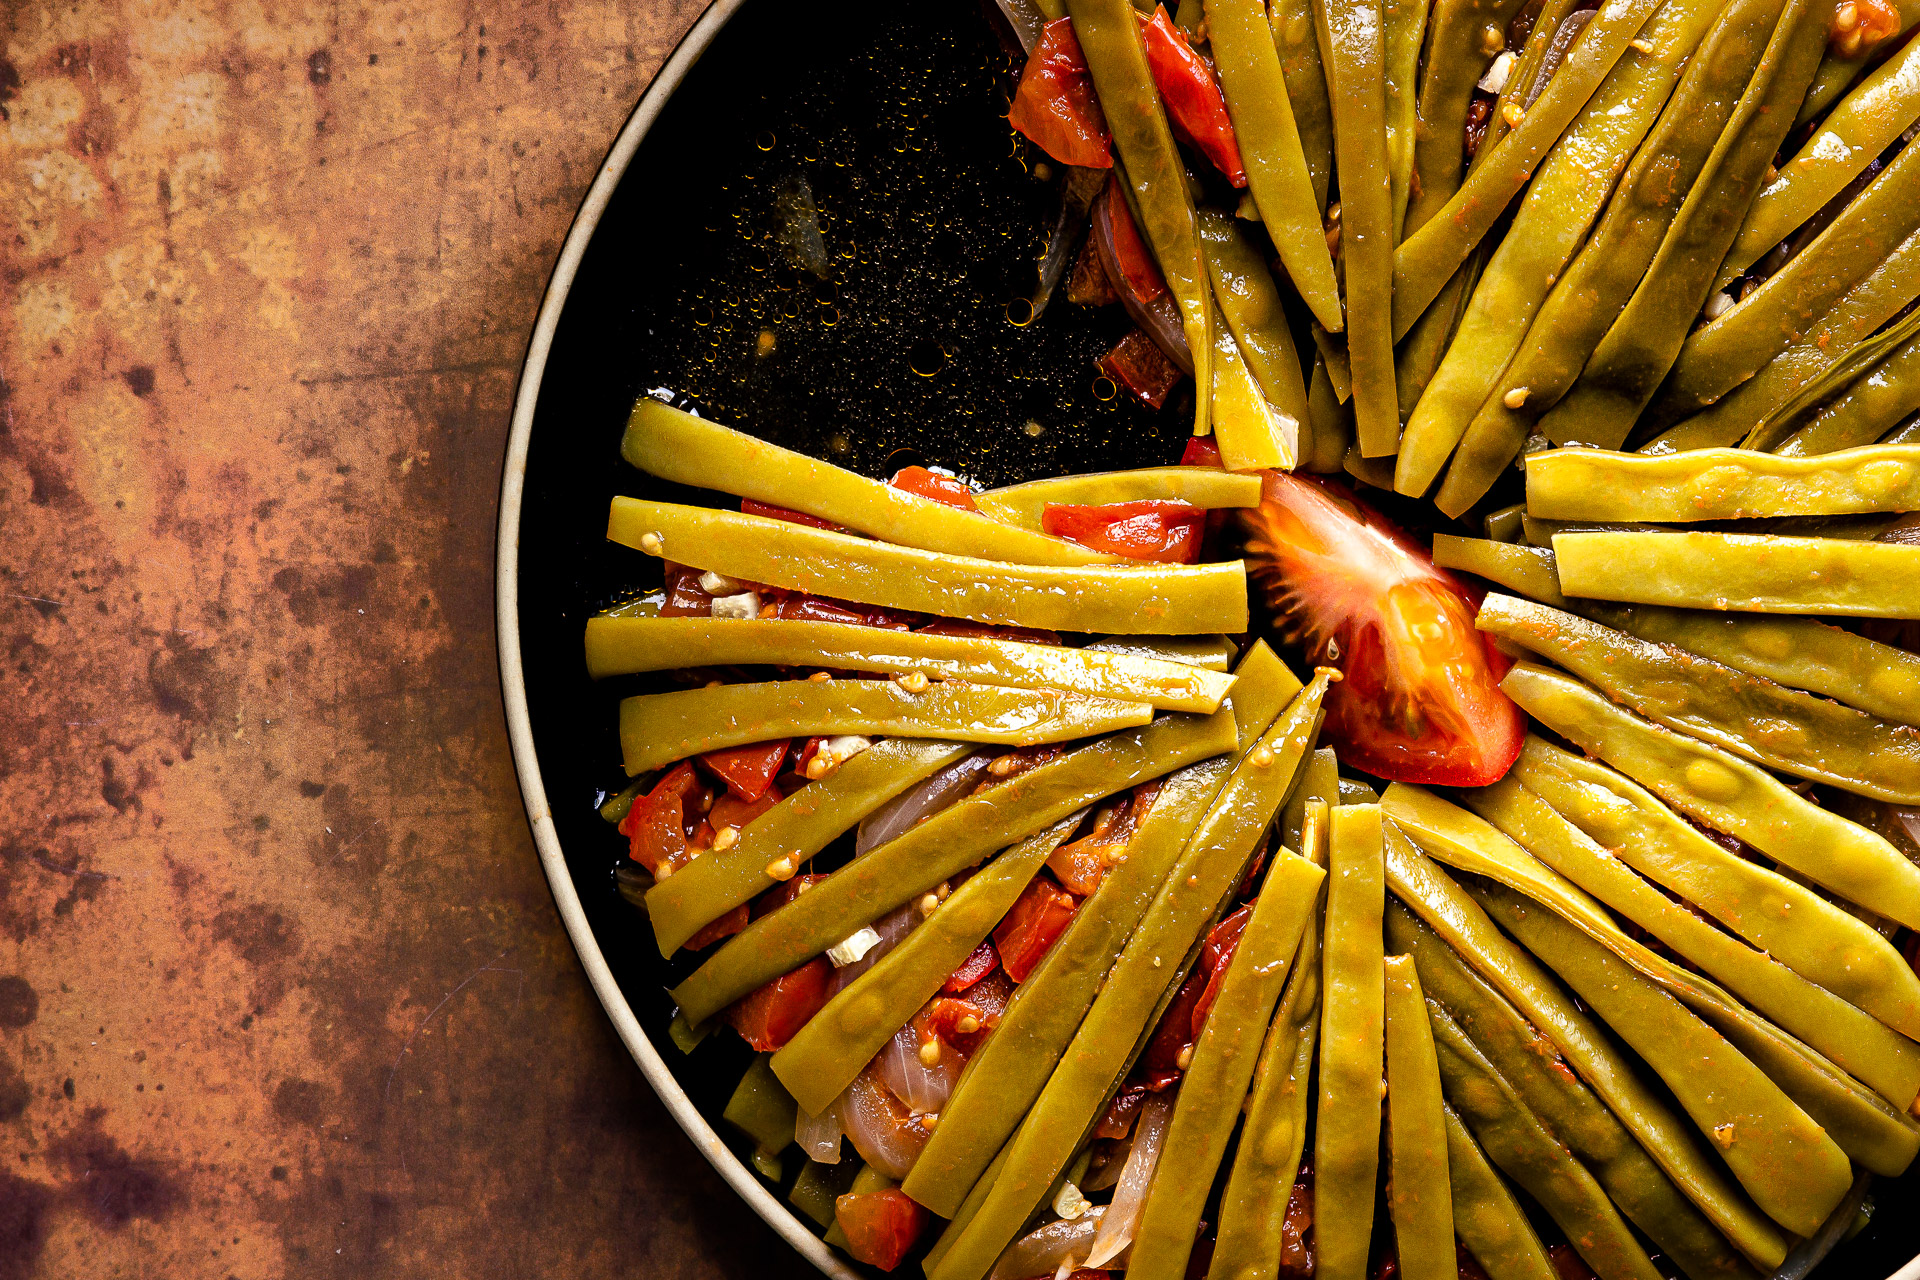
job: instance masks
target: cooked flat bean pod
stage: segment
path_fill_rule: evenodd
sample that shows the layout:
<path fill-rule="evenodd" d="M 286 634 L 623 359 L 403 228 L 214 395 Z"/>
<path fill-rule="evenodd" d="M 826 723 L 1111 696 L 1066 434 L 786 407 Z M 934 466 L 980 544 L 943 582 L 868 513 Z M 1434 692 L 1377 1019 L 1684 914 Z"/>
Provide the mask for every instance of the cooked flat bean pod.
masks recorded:
<path fill-rule="evenodd" d="M 1110 636 L 1094 640 L 1083 647 L 1083 652 L 1114 655 L 1151 661 L 1175 663 L 1210 671 L 1227 672 L 1239 648 L 1230 637 L 1223 635 L 1149 639 L 1131 636 Z"/>
<path fill-rule="evenodd" d="M 1542 1031 L 1668 1176 L 1738 1250 L 1759 1266 L 1770 1271 L 1786 1257 L 1787 1239 L 1742 1193 L 1701 1145 L 1690 1126 L 1672 1113 L 1649 1089 L 1599 1026 L 1566 997 L 1552 977 L 1497 929 L 1480 906 L 1390 824 L 1387 829 L 1387 874 L 1393 891 Z"/>
<path fill-rule="evenodd" d="M 1160 1158 L 1135 1234 L 1126 1272 L 1136 1280 L 1180 1280 L 1185 1276 L 1205 1204 L 1244 1103 L 1265 1032 L 1288 977 L 1309 919 L 1316 914 L 1326 872 L 1309 860 L 1282 849 L 1272 857 L 1258 897 L 1183 1076 Z M 1317 806 L 1308 821 L 1324 824 L 1325 809 Z"/>
<path fill-rule="evenodd" d="M 1147 724 L 1154 714 L 1150 705 L 1072 695 L 1056 690 L 1022 690 L 954 682 L 935 683 L 916 695 L 891 680 L 829 679 L 722 685 L 629 697 L 620 702 L 620 729 L 625 766 L 630 777 L 709 751 L 783 738 L 848 734 L 883 734 L 1017 745 L 1058 742 Z"/>
<path fill-rule="evenodd" d="M 1411 957 L 1393 954 L 1385 958 L 1385 1041 L 1389 1156 L 1388 1203 L 1401 1271 L 1410 1280 L 1458 1280 L 1443 1099 L 1426 1004 Z"/>
<path fill-rule="evenodd" d="M 852 757 L 825 778 L 812 782 L 742 827 L 735 842 L 725 850 L 709 849 L 647 891 L 646 912 L 663 957 L 669 957 L 703 926 L 776 884 L 766 867 L 780 859 L 791 858 L 796 865 L 815 854 L 868 815 L 910 787 L 970 753 L 970 745 L 891 737 Z"/>
<path fill-rule="evenodd" d="M 1443 1102 L 1453 1218 L 1458 1237 L 1491 1280 L 1557 1280 L 1558 1274 L 1524 1209 L 1489 1162 L 1458 1113 Z"/>
<path fill-rule="evenodd" d="M 1333 809 L 1330 826 L 1329 875 L 1322 962 L 1323 1005 L 1314 1163 L 1314 1216 L 1316 1240 L 1316 1274 L 1328 1280 L 1365 1280 L 1374 1211 L 1381 1125 L 1384 1022 L 1383 933 L 1384 892 L 1382 814 L 1376 805 L 1353 805 Z"/>
<path fill-rule="evenodd" d="M 1736 615 L 1644 605 L 1610 605 L 1583 602 L 1581 611 L 1601 622 L 1648 640 L 1671 645 L 1794 688 L 1822 695 L 1878 716 L 1906 724 L 1920 725 L 1920 656 L 1808 618 L 1785 616 Z"/>
<path fill-rule="evenodd" d="M 1868 1012 L 1905 1037 L 1920 1034 L 1920 980 L 1890 943 L 1871 927 L 1802 884 L 1726 850 L 1669 809 L 1651 793 L 1605 766 L 1528 736 L 1514 776 L 1616 856 L 1806 978 Z"/>
<path fill-rule="evenodd" d="M 980 1280 L 1041 1202 L 1118 1085 L 1161 1008 L 1178 985 L 1204 933 L 1243 874 L 1260 835 L 1277 810 L 1316 730 L 1329 673 L 1322 672 L 1242 759 L 1202 820 L 1142 921 L 1110 968 L 1104 985 L 1046 1085 L 1009 1142 L 1007 1159 L 968 1225 L 929 1273 L 929 1280 Z"/>
<path fill-rule="evenodd" d="M 1696 532 L 1596 532 L 1558 535 L 1552 540 L 1563 593 L 1625 602 L 1747 612 L 1920 619 L 1920 547 L 1816 538 Z"/>
<path fill-rule="evenodd" d="M 1682 391 L 1649 407 L 1650 423 L 1683 419 L 1641 448 L 1650 453 L 1718 446 L 1747 440 L 1772 445 L 1770 420 L 1801 391 L 1848 358 L 1920 294 L 1920 231 L 1916 231 L 1869 273 L 1852 286 L 1824 316 L 1796 336 L 1755 373 L 1691 417 L 1681 417 L 1695 406 Z"/>
<path fill-rule="evenodd" d="M 1163 634 L 1245 631 L 1248 619 L 1243 568 L 1236 562 L 1202 566 L 1024 566 L 902 547 L 755 516 L 618 497 L 611 504 L 608 537 L 615 542 L 735 579 L 858 602 L 984 622 L 1052 630 Z"/>
<path fill-rule="evenodd" d="M 1733 116 L 1666 233 L 1650 267 L 1589 358 L 1577 382 L 1539 423 L 1540 430 L 1555 444 L 1581 443 L 1616 448 L 1622 443 L 1676 361 L 1686 361 L 1689 330 L 1788 125 L 1787 119 L 1812 73 L 1825 33 L 1826 9 L 1820 4 L 1793 0 L 1786 7 L 1763 56 L 1759 75 L 1743 94 Z"/>
<path fill-rule="evenodd" d="M 1393 274 L 1393 334 L 1403 337 L 1527 182 L 1547 152 L 1562 135 L 1638 35 L 1657 5 L 1651 0 L 1614 0 L 1602 6 L 1521 120 L 1472 173 L 1450 200 L 1395 252 Z M 1542 21 L 1533 39 L 1550 38 L 1554 29 Z"/>
<path fill-rule="evenodd" d="M 1920 1091 L 1920 1048 L 1852 1005 L 1802 977 L 1771 957 L 1731 938 L 1648 883 L 1511 775 L 1491 787 L 1463 794 L 1462 802 L 1555 870 L 1723 984 L 1751 1006 L 1904 1109 Z"/>
<path fill-rule="evenodd" d="M 1781 352 L 1812 325 L 1820 323 L 1849 288 L 1869 274 L 1920 226 L 1920 150 L 1907 148 L 1802 251 L 1733 308 L 1686 338 L 1657 403 L 1648 407 L 1662 426 L 1719 399 Z"/>
<path fill-rule="evenodd" d="M 891 631 L 849 624 L 793 620 L 684 617 L 600 617 L 590 618 L 586 628 L 587 666 L 594 677 L 708 666 L 797 666 L 905 674 L 914 673 L 982 685 L 1063 691 L 1105 700 L 1146 703 L 1163 710 L 1212 713 L 1233 685 L 1232 677 L 1183 664 L 1128 655 L 992 638 Z"/>
<path fill-rule="evenodd" d="M 1775 451 L 1783 457 L 1810 457 L 1874 444 L 1920 408 L 1920 337 L 1910 337 L 1825 405 L 1777 445 Z"/>
<path fill-rule="evenodd" d="M 1419 88 L 1414 146 L 1415 187 L 1407 206 L 1403 235 L 1411 235 L 1438 212 L 1460 185 L 1464 159 L 1461 144 L 1475 87 L 1500 49 L 1489 46 L 1488 31 L 1504 30 L 1526 0 L 1437 0 L 1430 18 L 1425 72 Z"/>
<path fill-rule="evenodd" d="M 710 420 L 700 418 L 646 396 L 635 402 L 622 442 L 622 456 L 638 469 L 674 482 L 702 488 L 718 488 L 741 497 L 802 512 L 891 543 L 931 551 L 1041 565 L 1109 564 L 1118 559 L 1033 530 L 1009 530 L 974 512 L 961 510 L 775 445 Z"/>
<path fill-rule="evenodd" d="M 1319 912 L 1310 913 L 1278 1011 L 1269 1027 L 1252 1084 L 1250 1100 L 1231 1172 L 1221 1198 L 1214 1256 L 1208 1271 L 1209 1280 L 1275 1280 L 1289 1198 L 1300 1167 L 1312 1097 L 1310 1085 L 1319 1025 L 1320 959 Z M 1302 818 L 1300 848 L 1318 866 L 1327 862 L 1325 818 L 1309 831 Z M 1313 753 L 1297 791 L 1315 787 L 1322 756 L 1332 756 L 1331 748 Z M 1315 798 L 1332 807 L 1323 793 Z"/>
<path fill-rule="evenodd" d="M 1000 849 L 1011 846 L 1105 796 L 1231 749 L 1235 741 L 1233 718 L 1225 709 L 1211 717 L 1173 716 L 1145 728 L 1123 732 L 1068 753 L 977 795 L 961 800 L 843 868 L 781 908 L 752 922 L 670 993 L 689 1024 L 700 1024 L 740 997 L 819 954 L 865 925 Z"/>
<path fill-rule="evenodd" d="M 772 1056 L 771 1067 L 799 1105 L 812 1115 L 822 1114 L 992 931 L 1051 853 L 1072 833 L 1078 817 L 1071 817 L 1005 851 L 960 886 L 886 955 L 836 994 Z"/>
<path fill-rule="evenodd" d="M 1236 669 L 1237 693 L 1229 704 L 1236 722 L 1240 749 L 1243 753 L 1251 748 L 1254 741 L 1294 699 L 1303 688 L 1298 678 L 1264 641 L 1256 641 Z"/>
<path fill-rule="evenodd" d="M 1347 309 L 1346 342 L 1353 382 L 1353 405 L 1356 435 L 1362 454 L 1369 457 L 1391 455 L 1398 447 L 1400 424 L 1394 378 L 1392 297 L 1394 248 L 1391 183 L 1386 131 L 1385 40 L 1380 9 L 1364 0 L 1324 0 L 1313 7 L 1322 30 L 1328 91 L 1333 110 L 1335 152 L 1341 192 L 1341 263 Z"/>
<path fill-rule="evenodd" d="M 1882 48 L 1882 44 L 1871 44 L 1850 55 L 1844 55 L 1838 50 L 1831 50 L 1824 60 L 1796 120 L 1796 125 L 1806 123 L 1842 95 Z M 1900 30 L 1906 33 L 1920 18 L 1920 5 L 1910 0 L 1895 0 L 1893 7 L 1899 15 Z"/>
<path fill-rule="evenodd" d="M 1486 598 L 1477 620 L 1477 628 L 1531 650 L 1595 685 L 1609 697 L 1669 729 L 1706 741 L 1766 767 L 1883 800 L 1920 805 L 1920 728 L 1884 723 L 1861 711 L 1804 693 L 1691 653 L 1634 637 L 1581 617 L 1497 593 Z"/>
<path fill-rule="evenodd" d="M 1207 0 L 1205 8 L 1211 46 L 1255 205 L 1292 282 L 1321 324 L 1335 330 L 1342 327 L 1342 311 L 1331 257 L 1321 225 L 1322 203 L 1318 200 L 1287 91 L 1287 81 L 1264 4 L 1259 0 Z M 1295 384 L 1300 364 L 1294 360 Z M 1203 215 L 1202 238 L 1208 237 Z"/>
<path fill-rule="evenodd" d="M 1231 765 L 1225 757 L 1192 765 L 1169 778 L 1127 847 L 1125 858 L 1111 868 L 1034 971 L 1020 984 L 993 1034 L 969 1062 L 941 1114 L 941 1121 L 902 1187 L 908 1195 L 942 1216 L 953 1216 L 1042 1089 L 1103 982 L 1117 954 L 1147 910 L 1194 827 L 1224 782 Z"/>
<path fill-rule="evenodd" d="M 1750 1271 L 1715 1228 L 1683 1194 L 1622 1123 L 1565 1064 L 1540 1033 L 1424 923 L 1397 902 L 1389 905 L 1387 928 L 1390 945 L 1413 955 L 1426 996 L 1456 1020 L 1526 1104 L 1589 1168 L 1626 1217 L 1695 1280 L 1750 1276 Z"/>
<path fill-rule="evenodd" d="M 1528 429 L 1567 392 L 1650 266 L 1687 193 L 1714 156 L 1716 145 L 1757 73 L 1770 77 L 1774 68 L 1761 65 L 1771 34 L 1779 22 L 1784 0 L 1739 0 L 1720 11 L 1646 138 L 1633 156 L 1586 242 L 1552 286 L 1517 351 L 1477 413 L 1466 438 L 1489 455 L 1524 441 Z"/>
<path fill-rule="evenodd" d="M 1259 478 L 1202 467 L 1176 466 L 1063 476 L 1017 484 L 976 494 L 975 501 L 980 510 L 1000 521 L 1038 532 L 1047 504 L 1098 505 L 1148 500 L 1171 500 L 1209 509 L 1249 507 L 1260 503 Z"/>
<path fill-rule="evenodd" d="M 1920 332 L 1920 314 L 1909 311 L 1845 350 L 1841 357 L 1806 380 L 1789 396 L 1766 412 L 1740 443 L 1744 448 L 1777 452 L 1790 433 L 1813 410 L 1828 403 L 1876 369 L 1883 361 L 1911 343 Z"/>
<path fill-rule="evenodd" d="M 1873 72 L 1833 109 L 1757 197 L 1716 280 L 1719 289 L 1814 216 L 1920 117 L 1920 45 L 1909 43 Z"/>
<path fill-rule="evenodd" d="M 1151 249 L 1179 311 L 1194 366 L 1195 386 L 1203 391 L 1213 386 L 1211 369 L 1212 337 L 1210 289 L 1184 164 L 1150 72 L 1135 10 L 1129 0 L 1067 0 L 1065 7 L 1084 56 L 1116 153 L 1116 170 L 1130 186 L 1136 223 Z M 1194 434 L 1207 434 L 1210 429 L 1209 394 L 1195 395 Z"/>
<path fill-rule="evenodd" d="M 754 1143 L 751 1161 L 759 1172 L 777 1182 L 781 1175 L 780 1154 L 793 1142 L 796 1111 L 794 1100 L 770 1071 L 767 1054 L 757 1054 L 724 1108 L 722 1118 Z"/>
<path fill-rule="evenodd" d="M 1644 54 L 1637 48 L 1624 55 L 1543 163 L 1479 283 L 1455 339 L 1408 426 L 1410 439 L 1420 423 L 1421 463 L 1395 474 L 1403 492 L 1416 493 L 1426 470 L 1454 454 L 1434 501 L 1443 511 L 1456 516 L 1473 504 L 1514 459 L 1538 413 L 1515 412 L 1506 401 L 1531 399 L 1527 385 L 1506 376 L 1554 282 L 1567 270 L 1587 231 L 1674 89 L 1685 61 L 1707 33 L 1721 6 L 1713 0 L 1665 5 L 1647 22 Z M 1621 254 L 1617 246 L 1606 246 L 1607 261 Z M 1770 7 L 1776 0 L 1748 0 L 1756 6 Z M 1622 281 L 1629 290 L 1638 273 L 1632 273 Z M 1583 290 L 1591 281 L 1581 277 L 1574 287 Z"/>
<path fill-rule="evenodd" d="M 1383 11 L 1384 32 L 1385 112 L 1393 239 L 1396 245 L 1401 241 L 1413 183 L 1418 117 L 1418 71 L 1428 16 L 1429 0 L 1388 0 Z"/>
<path fill-rule="evenodd" d="M 1331 807 L 1340 804 L 1340 794 L 1337 756 L 1333 747 L 1323 747 L 1312 752 L 1301 772 L 1299 780 L 1283 811 L 1280 828 L 1282 842 L 1288 847 L 1306 849 L 1303 839 L 1306 809 L 1311 800 L 1318 798 Z"/>
<path fill-rule="evenodd" d="M 1531 455 L 1526 462 L 1528 514 L 1562 520 L 1646 521 L 1679 523 L 1778 516 L 1833 515 L 1920 509 L 1920 447 L 1872 445 L 1805 458 L 1770 455 L 1745 449 L 1705 449 L 1658 456 L 1587 449 L 1553 449 Z"/>
<path fill-rule="evenodd" d="M 1282 412 L 1268 400 L 1248 364 L 1230 326 L 1210 295 L 1214 349 L 1212 367 L 1212 430 L 1224 467 L 1231 471 L 1292 470 L 1297 460 L 1300 419 Z"/>
<path fill-rule="evenodd" d="M 1321 52 L 1310 0 L 1277 0 L 1268 7 L 1268 20 L 1278 55 L 1294 122 L 1309 175 L 1317 216 L 1326 210 L 1333 156 L 1332 116 Z"/>
<path fill-rule="evenodd" d="M 1447 1097 L 1492 1159 L 1545 1209 L 1600 1280 L 1647 1280 L 1661 1275 L 1596 1180 L 1540 1120 L 1447 1013 L 1429 1005 L 1438 1068 Z"/>
<path fill-rule="evenodd" d="M 1549 548 L 1440 534 L 1434 534 L 1432 554 L 1434 562 L 1440 568 L 1467 572 L 1488 580 L 1512 592 L 1559 607 L 1565 607 L 1566 601 L 1560 592 L 1553 554 Z"/>
<path fill-rule="evenodd" d="M 1520 706 L 1556 732 L 1645 785 L 1673 807 L 1714 828 L 1740 838 L 1769 857 L 1848 899 L 1911 927 L 1920 919 L 1920 870 L 1877 835 L 1807 801 L 1762 770 L 1710 745 L 1667 731 L 1615 705 L 1589 686 L 1527 662 L 1511 670 L 1501 686 Z"/>
<path fill-rule="evenodd" d="M 1396 387 L 1403 424 L 1408 421 L 1437 370 L 1457 330 L 1462 315 L 1492 248 L 1484 243 L 1477 247 L 1467 263 L 1462 265 L 1400 343 L 1396 356 Z"/>
<path fill-rule="evenodd" d="M 1236 218 L 1211 208 L 1198 210 L 1200 234 L 1215 296 L 1228 329 L 1266 401 L 1295 422 L 1296 433 L 1308 422 L 1307 395 L 1300 362 L 1277 286 L 1261 254 L 1239 229 Z M 1259 47 L 1272 48 L 1263 19 L 1253 17 L 1256 28 L 1250 36 Z M 1237 464 L 1224 437 L 1219 442 L 1228 472 L 1252 469 Z M 1312 234 L 1324 260 L 1327 250 L 1314 213 Z M 1259 502 L 1257 492 L 1250 500 L 1233 505 L 1252 506 Z M 1302 173 L 1300 193 L 1304 200 L 1307 191 Z M 1230 5 L 1245 5 L 1247 0 L 1224 0 Z M 1333 289 L 1329 258 L 1327 285 Z M 1216 26 L 1215 49 L 1221 46 Z M 1332 295 L 1334 307 L 1338 306 L 1337 293 Z"/>
<path fill-rule="evenodd" d="M 995 1182 L 1008 1157 L 1008 1150 L 1003 1147 L 987 1166 L 986 1171 L 973 1185 L 941 1234 L 927 1252 L 922 1264 L 925 1273 L 931 1276 L 952 1245 L 963 1236 Z"/>
<path fill-rule="evenodd" d="M 1350 401 L 1341 403 L 1322 357 L 1317 352 L 1309 388 L 1309 427 L 1313 445 L 1308 449 L 1303 435 L 1300 469 L 1319 474 L 1338 472 L 1353 444 L 1354 432 L 1354 411 Z"/>

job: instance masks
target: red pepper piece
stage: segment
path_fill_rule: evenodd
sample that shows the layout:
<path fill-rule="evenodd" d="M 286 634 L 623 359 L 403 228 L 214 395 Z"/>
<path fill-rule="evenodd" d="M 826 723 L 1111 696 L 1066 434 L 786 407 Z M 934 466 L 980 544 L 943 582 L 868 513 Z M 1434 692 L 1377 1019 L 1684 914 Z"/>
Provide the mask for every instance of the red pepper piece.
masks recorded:
<path fill-rule="evenodd" d="M 1025 980 L 1068 925 L 1077 906 L 1075 899 L 1057 887 L 1049 877 L 1043 873 L 1035 876 L 993 933 L 993 941 L 1007 975 L 1017 983 Z"/>
<path fill-rule="evenodd" d="M 1219 469 L 1223 467 L 1222 457 L 1216 441 L 1212 436 L 1193 436 L 1188 438 L 1179 465 L 1207 467 Z"/>
<path fill-rule="evenodd" d="M 889 481 L 890 486 L 961 510 L 976 511 L 977 507 L 972 489 L 958 479 L 918 466 L 911 466 L 899 470 Z"/>
<path fill-rule="evenodd" d="M 1175 133 L 1202 153 L 1237 188 L 1245 188 L 1248 180 L 1223 94 L 1210 66 L 1193 49 L 1161 5 L 1143 29 L 1148 64 Z"/>
<path fill-rule="evenodd" d="M 1248 903 L 1222 919 L 1208 934 L 1200 962 L 1208 971 L 1208 980 L 1193 1008 L 1191 1023 L 1191 1037 L 1197 1041 L 1223 982 L 1253 909 L 1253 904 Z"/>
<path fill-rule="evenodd" d="M 1097 362 L 1099 369 L 1117 384 L 1154 409 L 1161 409 L 1173 388 L 1184 376 L 1144 331 L 1136 327 L 1125 335 L 1118 344 Z"/>
<path fill-rule="evenodd" d="M 942 992 L 949 994 L 957 994 L 965 991 L 985 978 L 999 963 L 991 941 L 983 941 L 952 974 L 942 986 Z"/>
<path fill-rule="evenodd" d="M 646 793 L 637 796 L 617 829 L 630 838 L 629 856 L 657 878 L 663 865 L 677 868 L 689 859 L 686 820 L 687 801 L 701 792 L 698 779 L 690 762 L 683 761 L 667 773 Z"/>
<path fill-rule="evenodd" d="M 700 763 L 725 783 L 730 796 L 746 802 L 756 801 L 767 791 L 785 758 L 791 739 L 780 740 L 709 752 L 699 757 Z"/>
<path fill-rule="evenodd" d="M 1012 126 L 1061 163 L 1093 168 L 1111 168 L 1113 162 L 1108 127 L 1070 18 L 1060 18 L 1046 23 L 1028 59 L 1007 118 Z"/>
<path fill-rule="evenodd" d="M 928 1211 L 894 1187 L 876 1192 L 843 1194 L 836 1199 L 835 1217 L 847 1240 L 847 1251 L 858 1261 L 889 1271 L 898 1266 L 926 1228 L 929 1218 Z"/>
<path fill-rule="evenodd" d="M 784 1046 L 829 999 L 832 967 L 825 956 L 818 956 L 799 967 L 773 980 L 745 996 L 722 1012 L 721 1018 L 730 1025 L 758 1052 L 773 1052 Z"/>
<path fill-rule="evenodd" d="M 1043 531 L 1093 549 L 1145 562 L 1191 564 L 1197 560 L 1206 528 L 1207 510 L 1184 502 L 1154 499 L 1098 505 L 1046 504 L 1042 517 Z"/>

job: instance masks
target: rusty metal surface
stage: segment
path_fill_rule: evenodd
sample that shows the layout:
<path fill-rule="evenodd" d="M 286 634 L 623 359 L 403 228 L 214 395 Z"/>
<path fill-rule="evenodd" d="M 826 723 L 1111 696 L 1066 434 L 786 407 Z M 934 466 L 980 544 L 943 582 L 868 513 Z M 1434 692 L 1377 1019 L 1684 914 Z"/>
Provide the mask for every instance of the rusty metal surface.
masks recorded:
<path fill-rule="evenodd" d="M 16 3 L 0 8 L 0 202 L 5 205 L 0 310 L 0 923 L 0 1277 L 798 1276 L 804 1267 L 721 1183 L 667 1118 L 608 1029 L 559 926 L 519 808 L 502 722 L 491 628 L 492 529 L 510 397 L 541 290 L 573 211 L 622 118 L 699 7 L 695 0 L 565 0 L 489 11 L 449 0 L 309 6 L 276 1 Z"/>

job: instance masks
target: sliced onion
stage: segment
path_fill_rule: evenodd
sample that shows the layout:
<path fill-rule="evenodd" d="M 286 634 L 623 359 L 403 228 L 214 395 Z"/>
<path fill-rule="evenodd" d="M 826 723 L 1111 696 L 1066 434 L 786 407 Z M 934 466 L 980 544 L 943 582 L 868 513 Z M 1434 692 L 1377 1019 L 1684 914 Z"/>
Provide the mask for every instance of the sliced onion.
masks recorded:
<path fill-rule="evenodd" d="M 1133 294 L 1122 273 L 1113 242 L 1110 200 L 1125 198 L 1116 194 L 1110 180 L 1107 187 L 1095 201 L 1092 210 L 1091 233 L 1102 263 L 1125 310 L 1171 361 L 1185 373 L 1192 374 L 1193 363 L 1178 309 L 1169 290 L 1150 302 L 1144 303 Z"/>
<path fill-rule="evenodd" d="M 1920 843 L 1920 809 L 1904 808 L 1894 808 L 1892 812 L 1907 833 L 1916 843 Z"/>
<path fill-rule="evenodd" d="M 922 1041 L 915 1027 L 910 1024 L 898 1032 L 881 1051 L 872 1065 L 882 1083 L 913 1110 L 920 1113 L 938 1113 L 943 1109 L 964 1064 L 960 1055 L 944 1044 L 938 1063 L 927 1066 L 920 1057 Z"/>
<path fill-rule="evenodd" d="M 860 856 L 898 836 L 918 823 L 921 819 L 941 810 L 960 798 L 987 769 L 992 760 L 986 755 L 976 753 L 939 771 L 872 813 L 859 824 L 856 837 L 856 856 Z"/>
<path fill-rule="evenodd" d="M 1118 1182 L 1132 1147 L 1133 1136 L 1130 1132 L 1126 1138 L 1111 1140 L 1112 1148 L 1104 1162 L 1090 1172 L 1081 1183 L 1083 1192 L 1092 1193 L 1115 1186 Z"/>
<path fill-rule="evenodd" d="M 1135 1128 L 1135 1138 L 1110 1205 L 1083 1266 L 1098 1270 L 1130 1244 L 1144 1205 L 1169 1124 L 1173 1106 L 1174 1090 L 1151 1094 L 1143 1106 Z"/>
<path fill-rule="evenodd" d="M 1597 11 L 1593 10 L 1581 10 L 1570 15 L 1557 27 L 1538 71 L 1521 105 L 1526 109 L 1530 109 L 1564 62 L 1572 47 L 1583 33 Z"/>
<path fill-rule="evenodd" d="M 1026 53 L 1031 54 L 1040 36 L 1047 19 L 1045 14 L 1033 0 L 995 0 L 996 5 Z"/>
<path fill-rule="evenodd" d="M 1065 166 L 1067 172 L 1060 185 L 1060 206 L 1052 233 L 1039 267 L 1037 288 L 1029 301 L 1032 309 L 1028 325 L 1039 319 L 1075 261 L 1088 229 L 1091 204 L 1107 181 L 1106 171 L 1078 166 Z"/>
<path fill-rule="evenodd" d="M 845 1094 L 833 1102 L 818 1116 L 809 1115 L 802 1107 L 796 1112 L 795 1141 L 812 1161 L 830 1164 L 837 1163 L 840 1158 L 842 1131 L 841 1117 L 845 1102 Z"/>
<path fill-rule="evenodd" d="M 1107 1211 L 1104 1206 L 1096 1206 L 1079 1218 L 1072 1220 L 1058 1220 L 1041 1226 L 1010 1244 L 1000 1256 L 988 1280 L 1031 1280 L 1035 1277 L 1050 1276 L 1066 1264 L 1086 1255 Z"/>
<path fill-rule="evenodd" d="M 905 1179 L 928 1139 L 929 1133 L 902 1103 L 879 1080 L 870 1066 L 857 1076 L 844 1096 L 843 1121 L 847 1135 L 864 1161 L 896 1181 Z"/>

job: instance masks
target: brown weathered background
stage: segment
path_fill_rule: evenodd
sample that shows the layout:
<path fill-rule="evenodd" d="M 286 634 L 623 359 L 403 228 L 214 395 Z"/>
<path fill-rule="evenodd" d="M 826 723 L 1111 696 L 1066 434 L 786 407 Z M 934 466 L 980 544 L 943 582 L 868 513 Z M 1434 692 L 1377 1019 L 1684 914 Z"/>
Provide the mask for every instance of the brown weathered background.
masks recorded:
<path fill-rule="evenodd" d="M 0 2 L 0 265 L 0 963 L 0 1277 L 671 1277 L 803 1274 L 803 1264 L 742 1208 L 673 1126 L 613 1037 L 580 974 L 537 868 L 510 767 L 492 645 L 491 540 L 510 398 L 541 291 L 569 221 L 617 127 L 700 6 L 695 0 L 569 0 L 490 7 L 467 0 L 302 4 L 278 0 Z"/>

